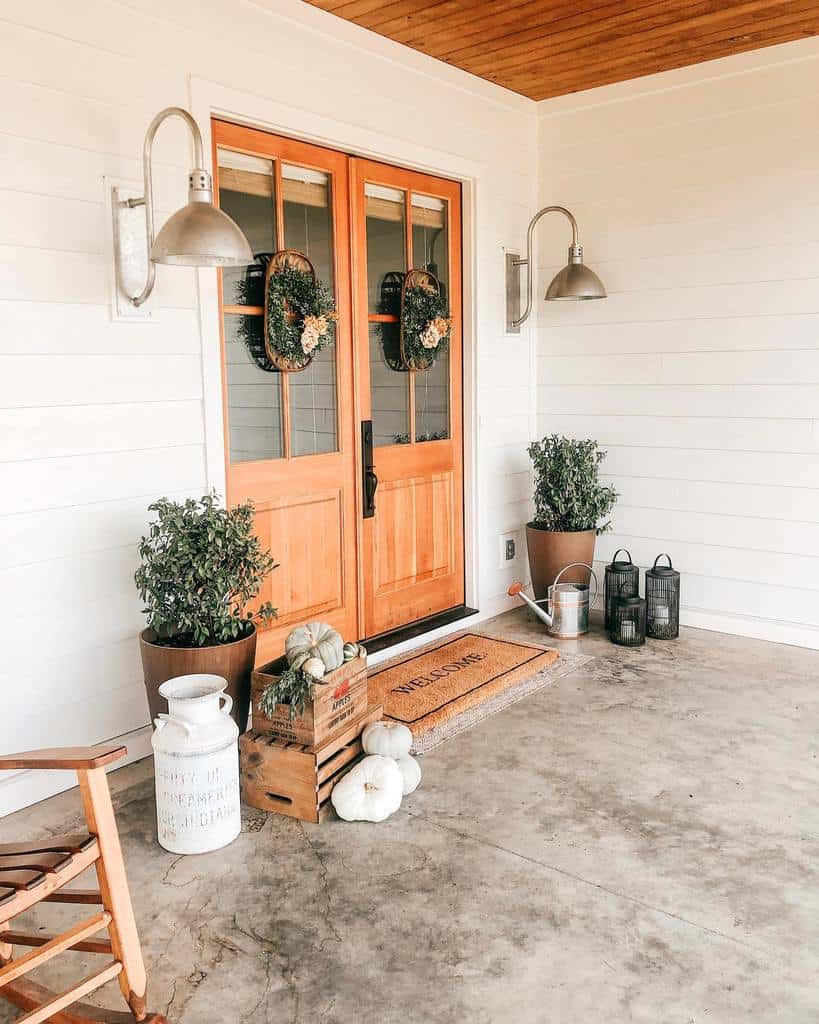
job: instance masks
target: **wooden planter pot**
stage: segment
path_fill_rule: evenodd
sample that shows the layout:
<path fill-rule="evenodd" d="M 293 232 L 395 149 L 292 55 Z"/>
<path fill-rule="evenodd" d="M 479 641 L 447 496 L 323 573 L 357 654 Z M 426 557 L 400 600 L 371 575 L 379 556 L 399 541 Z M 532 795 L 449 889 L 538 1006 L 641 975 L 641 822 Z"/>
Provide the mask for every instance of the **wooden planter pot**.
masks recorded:
<path fill-rule="evenodd" d="M 184 675 L 202 673 L 218 675 L 227 680 L 227 692 L 233 700 L 231 715 L 241 733 L 247 729 L 250 703 L 250 685 L 255 656 L 257 636 L 255 629 L 250 635 L 228 644 L 196 648 L 177 648 L 155 644 L 156 634 L 146 628 L 139 638 L 145 686 L 152 720 L 162 713 L 168 713 L 167 703 L 158 693 L 159 686 L 169 679 Z"/>
<path fill-rule="evenodd" d="M 314 684 L 303 714 L 291 719 L 289 704 L 278 704 L 272 717 L 266 716 L 259 708 L 259 698 L 268 685 L 276 681 L 287 666 L 287 659 L 282 657 L 255 670 L 252 674 L 251 686 L 252 696 L 252 729 L 291 742 L 311 747 L 319 746 L 365 712 L 368 707 L 366 657 L 358 657 L 344 664 Z"/>
<path fill-rule="evenodd" d="M 541 600 L 547 596 L 547 591 L 563 568 L 574 562 L 593 564 L 596 535 L 596 529 L 573 532 L 542 531 L 529 522 L 526 527 L 527 545 L 531 578 L 536 599 Z M 575 567 L 561 577 L 561 582 L 589 583 L 589 571 L 581 567 Z"/>

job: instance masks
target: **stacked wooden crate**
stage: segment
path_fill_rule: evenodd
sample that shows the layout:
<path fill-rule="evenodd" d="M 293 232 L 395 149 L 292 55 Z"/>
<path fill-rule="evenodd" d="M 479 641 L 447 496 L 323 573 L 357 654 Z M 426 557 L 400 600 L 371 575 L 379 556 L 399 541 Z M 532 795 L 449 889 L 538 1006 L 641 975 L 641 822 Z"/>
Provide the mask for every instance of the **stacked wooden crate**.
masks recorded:
<path fill-rule="evenodd" d="M 259 699 L 265 688 L 276 679 L 286 665 L 284 658 L 255 670 L 252 677 L 252 728 L 240 738 L 242 797 L 248 805 L 311 822 L 319 822 L 332 812 L 330 795 L 335 784 L 363 755 L 361 734 L 366 725 L 382 717 L 382 705 L 368 705 L 366 659 L 361 657 L 346 663 L 314 685 L 302 715 L 291 718 L 289 705 L 278 705 L 270 718 L 259 709 Z"/>

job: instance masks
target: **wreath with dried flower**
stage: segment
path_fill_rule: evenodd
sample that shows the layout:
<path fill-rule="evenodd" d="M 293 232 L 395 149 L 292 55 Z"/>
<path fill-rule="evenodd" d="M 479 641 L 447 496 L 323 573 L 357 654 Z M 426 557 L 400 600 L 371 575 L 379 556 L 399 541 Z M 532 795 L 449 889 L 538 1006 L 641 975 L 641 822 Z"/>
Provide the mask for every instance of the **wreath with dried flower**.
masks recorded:
<path fill-rule="evenodd" d="M 279 370 L 292 371 L 304 369 L 312 360 L 332 339 L 331 323 L 336 320 L 335 303 L 330 289 L 318 279 L 308 259 L 301 253 L 282 252 L 274 255 L 268 268 L 265 298 L 265 346 L 268 358 Z"/>
<path fill-rule="evenodd" d="M 452 323 L 446 301 L 442 295 L 438 280 L 427 271 L 411 270 L 407 275 L 403 286 L 401 310 L 401 355 L 404 363 L 409 369 L 426 370 L 431 368 L 440 354 L 445 351 L 450 339 Z"/>

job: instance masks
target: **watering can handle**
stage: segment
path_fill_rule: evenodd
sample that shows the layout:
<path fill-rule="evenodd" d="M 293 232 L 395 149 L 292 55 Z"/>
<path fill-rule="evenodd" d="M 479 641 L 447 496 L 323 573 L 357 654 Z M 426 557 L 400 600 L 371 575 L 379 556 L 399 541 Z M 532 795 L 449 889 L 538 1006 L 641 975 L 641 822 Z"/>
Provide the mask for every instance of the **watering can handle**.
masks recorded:
<path fill-rule="evenodd" d="M 599 594 L 599 582 L 593 567 L 587 563 L 575 562 L 567 565 L 559 572 L 552 586 L 555 587 L 563 573 L 568 569 L 574 567 L 583 567 L 589 569 L 591 575 L 594 579 L 595 585 L 594 595 L 590 600 L 589 609 L 593 608 Z"/>
<path fill-rule="evenodd" d="M 220 693 L 220 699 L 224 701 L 224 703 L 221 708 L 221 712 L 225 715 L 229 715 L 233 706 L 233 698 L 229 694 L 222 692 L 224 693 Z"/>

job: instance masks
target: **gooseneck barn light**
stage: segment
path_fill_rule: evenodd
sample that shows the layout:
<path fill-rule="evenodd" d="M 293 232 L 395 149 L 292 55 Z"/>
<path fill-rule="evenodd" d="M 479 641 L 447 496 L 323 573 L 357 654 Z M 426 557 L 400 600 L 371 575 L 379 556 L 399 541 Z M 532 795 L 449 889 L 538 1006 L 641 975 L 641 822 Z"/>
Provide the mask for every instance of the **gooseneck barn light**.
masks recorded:
<path fill-rule="evenodd" d="M 115 229 L 115 258 L 118 289 L 134 307 L 141 307 L 154 289 L 156 263 L 199 267 L 242 266 L 253 262 L 253 256 L 245 235 L 229 216 L 214 206 L 211 175 L 205 168 L 202 137 L 197 123 L 187 110 L 169 106 L 154 117 L 147 130 L 143 150 L 144 195 L 123 197 L 124 189 L 114 188 L 113 206 Z M 178 116 L 186 123 L 192 134 L 195 148 L 194 166 L 188 176 L 188 203 L 170 217 L 155 238 L 152 172 L 152 152 L 155 136 L 161 124 L 171 116 Z M 143 230 L 147 263 L 147 280 L 137 295 L 135 263 L 139 261 L 142 279 L 146 273 L 145 265 L 135 235 Z M 144 206 L 144 225 L 128 221 L 128 212 Z"/>
<path fill-rule="evenodd" d="M 563 214 L 570 222 L 572 229 L 572 242 L 568 250 L 568 263 L 552 280 L 545 294 L 545 301 L 566 300 L 585 300 L 606 298 L 606 290 L 598 276 L 583 263 L 583 249 L 579 242 L 577 222 L 569 210 L 561 206 L 549 206 L 538 211 L 529 223 L 527 234 L 527 253 L 525 259 L 507 252 L 506 260 L 506 290 L 507 310 L 506 323 L 507 331 L 517 333 L 530 314 L 532 306 L 532 284 L 533 234 L 535 226 L 546 214 L 554 212 Z M 526 266 L 526 305 L 522 315 L 519 314 L 520 298 L 520 269 Z"/>

